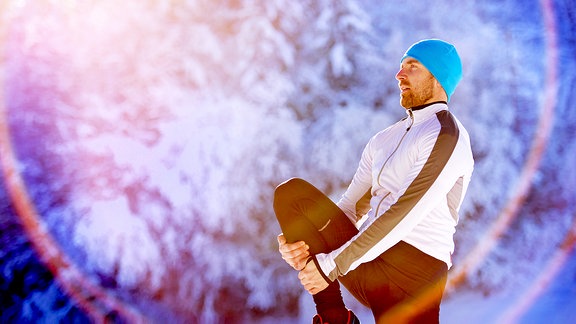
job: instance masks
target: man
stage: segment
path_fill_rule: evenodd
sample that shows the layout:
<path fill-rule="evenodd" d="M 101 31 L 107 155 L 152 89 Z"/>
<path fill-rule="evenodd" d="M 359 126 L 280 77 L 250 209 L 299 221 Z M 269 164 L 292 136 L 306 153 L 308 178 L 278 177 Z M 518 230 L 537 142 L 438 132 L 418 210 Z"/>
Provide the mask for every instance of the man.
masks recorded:
<path fill-rule="evenodd" d="M 300 273 L 298 277 L 306 290 L 313 295 L 318 314 L 313 319 L 313 323 L 358 323 L 356 316 L 344 306 L 340 292 L 339 281 L 361 302 L 372 310 L 376 322 L 404 322 L 433 323 L 439 321 L 440 304 L 454 247 L 453 236 L 458 219 L 458 212 L 470 180 L 474 164 L 468 135 L 462 124 L 448 111 L 448 102 L 462 76 L 462 63 L 454 46 L 438 39 L 427 39 L 412 45 L 401 59 L 400 69 L 396 75 L 400 92 L 400 101 L 408 116 L 372 137 L 364 149 L 358 168 L 349 186 L 337 204 L 304 180 L 291 179 L 278 186 L 275 192 L 274 209 L 283 232 L 278 236 L 279 250 L 284 260 Z"/>

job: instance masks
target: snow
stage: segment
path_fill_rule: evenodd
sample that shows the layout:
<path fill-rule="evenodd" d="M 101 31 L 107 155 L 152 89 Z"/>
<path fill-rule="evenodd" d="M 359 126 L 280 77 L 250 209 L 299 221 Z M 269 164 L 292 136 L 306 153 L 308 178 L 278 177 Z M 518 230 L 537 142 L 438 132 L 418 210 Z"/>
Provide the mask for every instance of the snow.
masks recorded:
<path fill-rule="evenodd" d="M 142 267 L 141 264 L 162 264 L 162 257 L 158 245 L 154 240 L 149 231 L 144 220 L 134 215 L 126 208 L 127 204 L 124 198 L 119 198 L 112 201 L 101 201 L 86 212 L 90 215 L 98 215 L 93 217 L 83 217 L 78 221 L 74 235 L 74 243 L 83 247 L 90 256 L 88 266 L 92 266 L 95 271 L 107 272 L 111 269 L 119 269 L 115 274 L 117 280 L 127 286 L 136 286 L 149 271 L 148 267 Z M 151 286 L 156 287 L 160 282 L 159 275 L 152 271 Z"/>
<path fill-rule="evenodd" d="M 574 17 L 567 2 L 554 1 L 558 30 L 546 30 L 540 3 L 515 0 L 483 3 L 440 1 L 433 7 L 422 1 L 227 1 L 142 2 L 138 1 L 27 2 L 7 0 L 0 21 L 6 36 L 2 38 L 6 58 L 2 69 L 9 125 L 24 179 L 43 223 L 50 229 L 62 248 L 85 275 L 115 282 L 107 291 L 151 318 L 171 317 L 203 322 L 235 321 L 308 322 L 314 313 L 312 302 L 276 252 L 277 225 L 272 210 L 273 187 L 290 177 L 304 177 L 335 199 L 343 192 L 358 164 L 360 154 L 369 137 L 406 115 L 399 106 L 395 75 L 400 58 L 409 45 L 424 37 L 439 37 L 454 42 L 464 60 L 465 76 L 449 106 L 470 132 L 477 167 L 462 209 L 456 240 L 455 268 L 464 261 L 518 193 L 518 182 L 532 185 L 510 225 L 478 267 L 466 273 L 465 283 L 445 296 L 441 316 L 444 323 L 498 322 L 531 285 L 562 243 L 574 221 L 576 174 L 572 167 L 575 161 L 574 94 Z M 549 38 L 557 31 L 560 72 L 552 135 L 530 179 L 520 178 L 538 128 L 547 88 Z M 23 318 L 41 318 L 48 321 L 79 315 L 72 306 L 54 309 L 61 292 L 52 286 L 33 292 L 17 306 Z M 563 289 L 550 287 L 521 322 L 537 322 L 564 307 L 574 297 L 574 277 L 564 273 Z M 14 259 L 6 242 L 0 255 L 8 260 L 0 268 L 7 283 L 18 279 L 11 272 L 21 260 L 31 261 L 30 252 Z M 370 312 L 347 296 L 347 301 L 364 322 L 372 322 Z M 2 206 L 2 218 L 18 218 L 14 211 Z M 562 319 L 573 319 L 575 314 L 564 310 Z M 574 256 L 563 266 L 572 269 Z"/>

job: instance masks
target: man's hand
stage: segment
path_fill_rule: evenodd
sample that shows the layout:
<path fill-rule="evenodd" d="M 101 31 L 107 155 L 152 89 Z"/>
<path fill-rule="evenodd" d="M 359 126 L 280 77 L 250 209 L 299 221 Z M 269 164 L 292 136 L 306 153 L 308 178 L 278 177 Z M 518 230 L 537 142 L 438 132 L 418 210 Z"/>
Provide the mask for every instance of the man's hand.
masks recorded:
<path fill-rule="evenodd" d="M 279 234 L 277 238 L 279 245 L 279 251 L 281 254 L 283 259 L 292 267 L 296 270 L 302 270 L 305 266 L 308 258 L 310 254 L 308 250 L 309 250 L 309 246 L 303 241 L 299 241 L 294 243 L 286 243 L 286 240 L 283 234 Z"/>
<path fill-rule="evenodd" d="M 329 284 L 324 278 L 321 274 L 315 263 L 316 262 L 309 262 L 302 271 L 301 270 L 298 276 L 301 283 L 308 292 L 313 295 L 327 288 Z"/>

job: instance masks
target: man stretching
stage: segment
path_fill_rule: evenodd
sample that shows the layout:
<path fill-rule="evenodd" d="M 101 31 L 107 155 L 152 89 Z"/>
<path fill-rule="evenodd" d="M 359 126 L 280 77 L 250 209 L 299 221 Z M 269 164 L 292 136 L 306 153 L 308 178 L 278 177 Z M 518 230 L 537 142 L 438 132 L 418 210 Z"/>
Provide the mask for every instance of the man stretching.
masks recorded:
<path fill-rule="evenodd" d="M 275 188 L 274 209 L 283 233 L 278 236 L 279 250 L 284 260 L 297 271 L 302 285 L 313 297 L 318 314 L 313 318 L 313 323 L 359 323 L 358 319 L 343 303 L 339 281 L 362 303 L 371 309 L 376 322 L 405 322 L 434 323 L 439 321 L 440 305 L 454 248 L 453 236 L 458 220 L 458 212 L 469 183 L 474 163 L 467 131 L 448 109 L 448 102 L 462 76 L 461 60 L 454 46 L 439 39 L 428 39 L 416 43 L 409 48 L 403 57 L 396 77 L 400 91 L 400 103 L 408 116 L 373 136 L 364 148 L 357 170 L 349 186 L 337 204 L 309 183 L 297 178 L 288 180 Z"/>

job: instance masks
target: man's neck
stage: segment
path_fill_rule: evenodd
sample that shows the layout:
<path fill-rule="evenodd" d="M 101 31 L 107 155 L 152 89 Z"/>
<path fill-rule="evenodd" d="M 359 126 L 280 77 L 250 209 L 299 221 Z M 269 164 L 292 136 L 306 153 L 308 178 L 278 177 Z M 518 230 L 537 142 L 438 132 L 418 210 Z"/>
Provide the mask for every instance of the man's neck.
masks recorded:
<path fill-rule="evenodd" d="M 440 101 L 436 101 L 428 103 L 421 105 L 416 106 L 408 108 L 409 109 L 411 109 L 413 111 L 420 110 L 432 105 L 440 103 L 446 104 L 447 106 L 447 102 L 442 100 L 438 100 Z"/>

